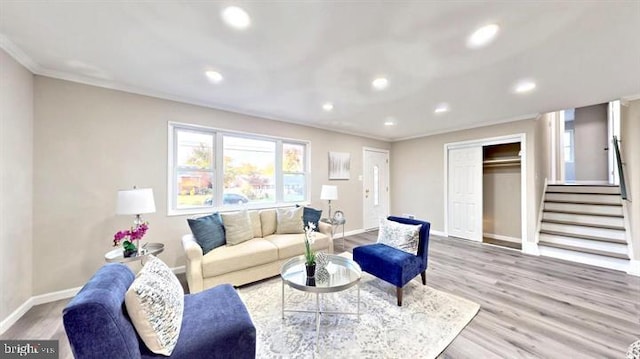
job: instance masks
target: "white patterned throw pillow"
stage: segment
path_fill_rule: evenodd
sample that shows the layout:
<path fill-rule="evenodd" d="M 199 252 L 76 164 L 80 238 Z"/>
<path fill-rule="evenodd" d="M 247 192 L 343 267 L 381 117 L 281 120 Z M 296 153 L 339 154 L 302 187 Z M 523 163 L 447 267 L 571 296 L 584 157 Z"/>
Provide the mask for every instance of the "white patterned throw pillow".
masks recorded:
<path fill-rule="evenodd" d="M 422 225 L 409 225 L 387 220 L 387 219 L 381 217 L 377 242 L 382 243 L 415 255 L 417 254 L 419 238 L 419 231 Z"/>
<path fill-rule="evenodd" d="M 125 303 L 128 313 L 137 332 L 150 351 L 160 355 L 170 356 L 176 346 L 181 327 L 184 307 L 184 291 L 179 281 L 166 264 L 150 254 L 149 258 L 125 294 Z"/>

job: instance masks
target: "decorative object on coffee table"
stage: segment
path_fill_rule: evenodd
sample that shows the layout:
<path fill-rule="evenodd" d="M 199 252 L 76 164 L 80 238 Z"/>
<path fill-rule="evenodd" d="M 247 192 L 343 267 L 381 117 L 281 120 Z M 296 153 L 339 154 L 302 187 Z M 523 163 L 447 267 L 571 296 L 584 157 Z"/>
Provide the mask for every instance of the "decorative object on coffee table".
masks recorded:
<path fill-rule="evenodd" d="M 312 246 L 315 240 L 315 231 L 316 226 L 310 221 L 304 229 L 305 233 L 305 264 L 307 277 L 311 278 L 315 276 L 316 263 L 315 260 L 315 254 L 312 248 Z"/>

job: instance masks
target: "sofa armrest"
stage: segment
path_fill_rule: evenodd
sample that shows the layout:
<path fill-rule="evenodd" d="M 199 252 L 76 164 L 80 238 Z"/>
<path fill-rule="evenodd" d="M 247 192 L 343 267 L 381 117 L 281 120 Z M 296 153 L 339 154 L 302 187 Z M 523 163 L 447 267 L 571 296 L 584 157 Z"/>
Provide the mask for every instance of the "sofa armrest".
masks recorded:
<path fill-rule="evenodd" d="M 192 234 L 187 234 L 182 237 L 182 243 L 186 256 L 186 277 L 189 288 L 191 294 L 199 292 L 203 290 L 203 279 L 202 264 L 203 254 L 202 249 Z"/>
<path fill-rule="evenodd" d="M 334 246 L 332 232 L 333 232 L 333 228 L 331 224 L 323 222 L 319 222 L 318 224 L 318 228 L 319 232 L 325 234 L 329 239 L 329 253 L 334 253 Z"/>

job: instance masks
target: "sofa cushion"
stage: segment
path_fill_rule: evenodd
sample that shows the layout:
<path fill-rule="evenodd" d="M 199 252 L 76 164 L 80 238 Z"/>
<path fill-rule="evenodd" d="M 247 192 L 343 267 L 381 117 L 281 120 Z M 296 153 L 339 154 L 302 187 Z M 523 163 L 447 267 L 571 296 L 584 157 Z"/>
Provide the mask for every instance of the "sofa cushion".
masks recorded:
<path fill-rule="evenodd" d="M 185 308 L 180 336 L 171 358 L 187 358 L 191 359 L 208 358 L 214 359 L 219 358 L 254 359 L 256 354 L 256 329 L 244 304 L 234 288 L 230 285 L 224 284 L 203 291 L 193 295 L 186 295 L 184 299 Z M 158 356 L 141 348 L 141 359 L 159 358 Z"/>
<path fill-rule="evenodd" d="M 404 251 L 416 255 L 418 246 L 419 236 L 421 225 L 412 225 L 399 223 L 394 221 L 390 221 L 384 218 L 380 218 L 380 223 L 377 243 L 381 243 Z"/>
<path fill-rule="evenodd" d="M 309 222 L 313 223 L 315 226 L 315 231 L 319 231 L 319 222 L 321 218 L 322 212 L 322 210 L 320 210 L 305 206 L 304 208 L 303 206 L 303 228 L 307 226 Z M 297 208 L 300 205 L 296 205 Z"/>
<path fill-rule="evenodd" d="M 194 219 L 187 219 L 190 228 L 197 242 L 203 250 L 203 254 L 207 253 L 211 250 L 225 244 L 225 234 L 222 222 L 219 213 L 216 212 L 210 215 L 201 217 Z"/>
<path fill-rule="evenodd" d="M 277 216 L 275 209 L 268 209 L 266 210 L 262 210 L 259 212 L 260 216 L 262 231 L 262 238 L 272 234 L 276 232 Z"/>
<path fill-rule="evenodd" d="M 163 261 L 151 255 L 125 294 L 125 304 L 132 322 L 138 334 L 149 350 L 155 353 L 170 356 L 177 343 L 181 328 L 184 306 L 184 292 L 180 282 Z"/>
<path fill-rule="evenodd" d="M 253 231 L 249 214 L 247 210 L 241 210 L 241 211 L 229 213 L 222 213 L 221 216 L 225 231 L 225 237 L 227 245 L 236 245 L 253 238 Z"/>
<path fill-rule="evenodd" d="M 276 234 L 287 234 L 304 233 L 304 226 L 302 220 L 303 210 L 302 206 L 297 208 L 276 208 L 277 217 L 277 221 Z"/>
<path fill-rule="evenodd" d="M 261 224 L 260 215 L 258 211 L 249 211 L 249 214 L 252 227 L 253 234 L 253 238 L 261 238 L 263 237 L 262 232 L 262 228 Z"/>
<path fill-rule="evenodd" d="M 279 259 L 284 259 L 304 254 L 305 249 L 304 238 L 304 234 L 276 234 L 265 237 L 264 239 L 272 243 L 278 250 Z M 313 250 L 326 249 L 329 247 L 329 237 L 322 233 L 315 233 L 315 240 L 312 246 Z"/>
<path fill-rule="evenodd" d="M 223 246 L 216 249 L 203 256 L 202 263 L 203 277 L 211 277 L 259 265 L 276 261 L 278 258 L 278 249 L 270 242 L 261 238 L 254 238 L 234 246 Z"/>

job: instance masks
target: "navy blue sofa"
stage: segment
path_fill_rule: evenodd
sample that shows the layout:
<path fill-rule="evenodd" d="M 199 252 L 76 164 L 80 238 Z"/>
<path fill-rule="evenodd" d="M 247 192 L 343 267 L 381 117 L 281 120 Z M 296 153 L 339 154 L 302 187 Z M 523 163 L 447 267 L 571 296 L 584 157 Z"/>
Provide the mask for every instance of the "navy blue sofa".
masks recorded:
<path fill-rule="evenodd" d="M 417 256 L 381 243 L 370 244 L 353 248 L 353 259 L 360 265 L 361 269 L 397 287 L 397 305 L 401 307 L 403 296 L 403 287 L 420 273 L 423 285 L 426 285 L 426 274 L 428 255 L 430 224 L 429 222 L 406 218 L 390 216 L 388 220 L 411 225 L 421 225 L 419 232 L 419 240 Z"/>
<path fill-rule="evenodd" d="M 135 278 L 134 274 L 127 266 L 117 263 L 111 263 L 100 268 L 89 281 L 63 310 L 63 322 L 75 359 L 102 359 L 166 358 L 168 357 L 150 352 L 137 334 L 128 316 L 124 302 L 125 293 Z M 245 306 L 233 287 L 229 285 L 220 285 L 198 293 L 185 295 L 183 321 L 177 344 L 170 358 L 255 358 L 256 344 L 256 331 Z"/>

